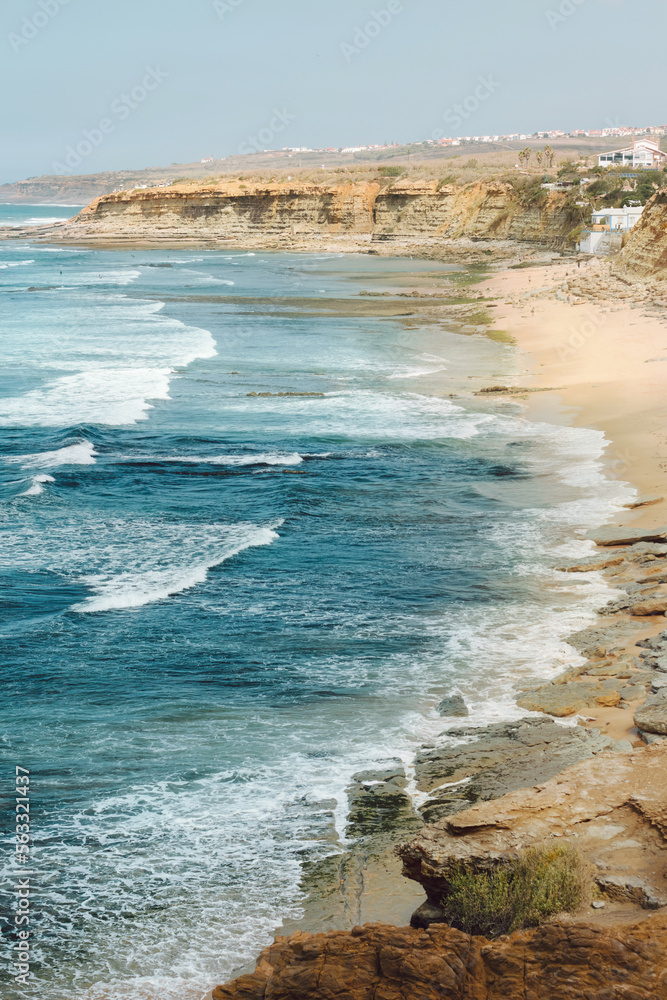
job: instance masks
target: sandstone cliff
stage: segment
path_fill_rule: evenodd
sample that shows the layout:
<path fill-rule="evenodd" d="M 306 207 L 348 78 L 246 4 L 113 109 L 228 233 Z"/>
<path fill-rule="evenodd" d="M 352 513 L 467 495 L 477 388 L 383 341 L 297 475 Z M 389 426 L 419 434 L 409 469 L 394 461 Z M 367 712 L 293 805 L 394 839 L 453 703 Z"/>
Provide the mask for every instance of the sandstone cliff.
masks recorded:
<path fill-rule="evenodd" d="M 116 192 L 94 200 L 75 220 L 41 234 L 32 229 L 31 237 L 121 244 L 183 242 L 215 245 L 222 243 L 250 246 L 307 248 L 323 238 L 336 247 L 336 240 L 344 241 L 343 249 L 362 249 L 373 243 L 409 241 L 419 246 L 458 239 L 508 240 L 559 247 L 567 245 L 567 236 L 575 222 L 567 196 L 558 193 L 526 192 L 504 182 L 482 182 L 464 186 L 440 185 L 436 182 L 352 182 L 335 185 L 276 183 L 261 185 L 236 180 L 207 186 L 176 184 L 166 188 Z"/>
<path fill-rule="evenodd" d="M 648 203 L 640 220 L 632 230 L 626 244 L 617 258 L 614 269 L 621 273 L 625 272 L 640 277 L 654 277 L 661 280 L 667 278 L 667 188 L 657 192 Z"/>

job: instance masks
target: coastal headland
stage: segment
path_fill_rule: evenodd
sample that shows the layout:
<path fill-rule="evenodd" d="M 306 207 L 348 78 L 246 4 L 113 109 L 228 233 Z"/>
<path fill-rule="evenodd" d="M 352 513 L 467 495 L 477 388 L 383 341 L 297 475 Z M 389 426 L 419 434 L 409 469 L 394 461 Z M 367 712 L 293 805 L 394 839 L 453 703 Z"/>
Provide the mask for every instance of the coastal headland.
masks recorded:
<path fill-rule="evenodd" d="M 595 625 L 569 638 L 581 661 L 560 676 L 516 694 L 525 718 L 480 729 L 465 721 L 466 705 L 447 703 L 448 730 L 418 754 L 410 774 L 401 766 L 356 775 L 349 790 L 348 851 L 304 872 L 304 888 L 310 895 L 304 918 L 259 957 L 256 970 L 212 991 L 214 1000 L 226 998 L 433 997 L 606 1000 L 667 998 L 667 795 L 663 776 L 667 758 L 667 422 L 667 290 L 663 192 L 655 195 L 621 253 L 612 260 L 582 259 L 571 251 L 570 234 L 576 223 L 567 194 L 535 195 L 496 181 L 460 188 L 454 185 L 317 188 L 273 187 L 119 193 L 95 201 L 73 222 L 29 233 L 30 239 L 95 246 L 228 246 L 413 255 L 489 264 L 487 277 L 455 296 L 453 284 L 434 291 L 359 297 L 387 315 L 446 323 L 462 333 L 515 341 L 531 373 L 509 384 L 484 386 L 476 391 L 488 401 L 524 401 L 531 419 L 600 429 L 608 439 L 606 475 L 632 483 L 638 495 L 610 526 L 590 535 L 588 557 L 556 567 L 566 580 L 602 573 L 614 592 Z M 501 869 L 522 851 L 553 841 L 575 845 L 591 870 L 595 894 L 577 912 L 491 942 L 447 927 L 442 907 L 454 869 L 471 873 Z"/>

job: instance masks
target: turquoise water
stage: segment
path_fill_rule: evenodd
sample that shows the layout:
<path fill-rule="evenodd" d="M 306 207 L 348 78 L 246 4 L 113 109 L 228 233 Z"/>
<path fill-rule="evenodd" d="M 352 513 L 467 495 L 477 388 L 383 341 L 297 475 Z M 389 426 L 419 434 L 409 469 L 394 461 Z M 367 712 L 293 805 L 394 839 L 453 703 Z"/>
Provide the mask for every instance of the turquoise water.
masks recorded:
<path fill-rule="evenodd" d="M 83 206 L 55 205 L 33 205 L 0 203 L 0 226 L 22 226 L 31 225 L 40 226 L 59 221 L 64 221 L 71 218 L 77 214 Z"/>
<path fill-rule="evenodd" d="M 446 268 L 427 262 L 349 256 L 167 251 L 107 252 L 0 243 L 3 363 L 0 391 L 0 555 L 3 668 L 2 734 L 8 797 L 16 764 L 31 769 L 37 895 L 34 901 L 35 982 L 25 994 L 43 998 L 196 998 L 256 955 L 283 917 L 300 915 L 300 862 L 333 850 L 331 829 L 345 836 L 345 787 L 354 771 L 400 756 L 409 764 L 416 747 L 448 725 L 434 710 L 444 692 L 461 691 L 479 722 L 516 716 L 513 685 L 560 669 L 573 658 L 562 637 L 590 620 L 602 585 L 579 585 L 548 568 L 554 557 L 587 549 L 574 535 L 602 521 L 627 494 L 600 474 L 601 434 L 527 422 L 518 406 L 490 404 L 468 394 L 492 380 L 521 378 L 522 362 L 512 347 L 418 323 L 289 310 L 276 297 L 357 299 L 360 290 L 436 286 Z M 262 393 L 318 393 L 313 396 L 249 396 Z"/>

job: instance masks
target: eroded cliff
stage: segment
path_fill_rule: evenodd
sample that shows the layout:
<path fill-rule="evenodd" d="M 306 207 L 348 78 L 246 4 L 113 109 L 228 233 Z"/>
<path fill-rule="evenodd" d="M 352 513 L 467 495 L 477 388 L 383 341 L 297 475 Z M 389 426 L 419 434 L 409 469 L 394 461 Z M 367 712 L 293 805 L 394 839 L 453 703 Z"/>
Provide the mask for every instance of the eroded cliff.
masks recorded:
<path fill-rule="evenodd" d="M 667 189 L 663 189 L 655 194 L 648 203 L 641 218 L 629 235 L 627 242 L 616 260 L 614 269 L 621 273 L 625 272 L 638 277 L 648 278 L 653 277 L 663 281 L 667 276 Z"/>
<path fill-rule="evenodd" d="M 187 243 L 209 245 L 224 243 L 247 246 L 309 248 L 326 239 L 329 246 L 351 249 L 366 249 L 370 243 L 409 244 L 417 247 L 464 239 L 509 240 L 564 248 L 575 221 L 571 202 L 564 194 L 522 189 L 508 182 L 482 182 L 464 186 L 441 185 L 436 182 L 350 182 L 337 185 L 299 184 L 284 182 L 261 185 L 236 180 L 205 186 L 178 184 L 165 188 L 116 192 L 94 200 L 70 223 L 50 228 L 47 234 L 32 232 L 31 237 L 95 243 Z"/>

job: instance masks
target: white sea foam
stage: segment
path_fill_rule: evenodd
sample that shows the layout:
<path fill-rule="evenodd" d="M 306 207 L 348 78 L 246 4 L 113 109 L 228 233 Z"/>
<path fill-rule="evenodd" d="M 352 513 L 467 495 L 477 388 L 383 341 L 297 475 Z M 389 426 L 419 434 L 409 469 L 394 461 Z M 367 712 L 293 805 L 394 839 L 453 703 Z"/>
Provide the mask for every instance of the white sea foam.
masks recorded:
<path fill-rule="evenodd" d="M 46 226 L 55 223 L 67 222 L 72 216 L 62 217 L 52 217 L 35 217 L 23 220 L 19 222 L 14 221 L 10 224 L 12 228 L 20 228 L 24 226 Z"/>
<path fill-rule="evenodd" d="M 265 453 L 241 455 L 195 456 L 190 455 L 180 456 L 139 456 L 135 455 L 123 457 L 124 461 L 151 462 L 165 462 L 238 466 L 263 465 L 291 465 L 300 464 L 304 458 L 298 453 L 293 453 Z"/>
<path fill-rule="evenodd" d="M 229 400 L 227 413 L 244 415 L 262 407 L 264 430 L 283 436 L 287 420 L 291 434 L 361 440 L 378 439 L 388 442 L 401 441 L 464 439 L 475 437 L 484 426 L 492 424 L 496 418 L 492 415 L 469 412 L 445 399 L 413 393 L 385 393 L 357 389 L 327 394 L 323 397 L 258 397 Z"/>
<path fill-rule="evenodd" d="M 85 439 L 57 450 L 21 456 L 9 456 L 4 459 L 8 462 L 21 464 L 25 468 L 52 468 L 65 465 L 95 465 L 97 453 L 94 446 L 91 442 Z"/>
<path fill-rule="evenodd" d="M 218 284 L 228 286 L 233 286 L 236 284 L 233 280 L 220 278 L 210 275 L 206 273 L 190 269 L 187 269 L 187 274 L 197 278 L 199 284 Z"/>
<path fill-rule="evenodd" d="M 262 526 L 248 522 L 203 524 L 119 518 L 99 518 L 92 514 L 73 512 L 68 515 L 59 514 L 46 529 L 43 524 L 26 525 L 6 538 L 0 556 L 0 567 L 58 574 L 69 582 L 82 584 L 93 592 L 90 597 L 73 606 L 73 610 L 84 613 L 136 608 L 188 590 L 204 582 L 210 570 L 247 549 L 269 545 L 280 537 L 276 531 L 284 521 L 278 520 Z M 46 474 L 33 479 L 33 488 L 54 480 Z M 41 490 L 31 488 L 27 495 L 37 495 Z M 48 545 L 44 545 L 45 530 L 48 536 Z"/>
<path fill-rule="evenodd" d="M 24 260 L 22 261 L 14 261 L 0 262 L 0 269 L 5 269 L 14 267 L 31 265 L 36 262 L 33 260 Z"/>
<path fill-rule="evenodd" d="M 56 299 L 50 304 L 41 324 L 25 326 L 14 318 L 15 329 L 8 328 L 5 362 L 23 364 L 27 356 L 36 370 L 44 372 L 45 383 L 21 396 L 0 398 L 0 426 L 68 426 L 93 423 L 127 426 L 144 419 L 156 400 L 168 399 L 170 382 L 176 368 L 182 368 L 198 358 L 213 357 L 216 353 L 215 343 L 209 331 L 189 326 L 162 314 L 164 303 L 129 299 L 121 292 L 93 293 L 76 288 L 64 312 Z M 48 377 L 54 369 L 59 377 Z M 43 326 L 49 331 L 45 337 Z"/>
<path fill-rule="evenodd" d="M 274 527 L 262 527 L 250 524 L 240 524 L 231 526 L 216 526 L 217 530 L 209 531 L 207 541 L 199 555 L 201 562 L 193 565 L 191 561 L 185 562 L 179 551 L 172 556 L 154 550 L 149 554 L 146 550 L 134 558 L 134 566 L 131 571 L 117 572 L 112 570 L 83 577 L 81 581 L 95 591 L 95 596 L 73 606 L 73 610 L 81 612 L 99 612 L 140 607 L 183 592 L 205 582 L 209 570 L 248 548 L 269 545 L 279 537 Z M 150 568 L 142 568 L 151 561 L 159 563 Z M 173 558 L 173 565 L 163 565 Z"/>
<path fill-rule="evenodd" d="M 76 423 L 93 423 L 117 426 L 128 426 L 145 419 L 155 400 L 169 399 L 170 368 L 154 369 L 150 368 L 122 369 L 103 368 L 90 370 L 61 378 L 40 389 L 33 390 L 21 396 L 0 400 L 0 426 L 65 426 Z"/>
<path fill-rule="evenodd" d="M 33 477 L 31 486 L 20 495 L 25 496 L 35 496 L 39 495 L 43 492 L 45 483 L 51 483 L 56 481 L 51 475 L 39 475 L 34 477 Z"/>
<path fill-rule="evenodd" d="M 66 281 L 68 286 L 103 284 L 110 284 L 120 286 L 129 285 L 138 279 L 142 273 L 138 268 L 130 268 L 126 267 L 115 269 L 103 269 L 92 271 L 68 272 Z"/>
<path fill-rule="evenodd" d="M 29 245 L 30 252 L 68 254 L 89 254 L 94 251 L 83 249 L 79 249 L 68 247 L 46 247 Z"/>
<path fill-rule="evenodd" d="M 387 378 L 392 379 L 402 379 L 413 378 L 436 374 L 447 369 L 443 367 L 436 368 L 430 367 L 414 367 L 388 375 Z"/>

